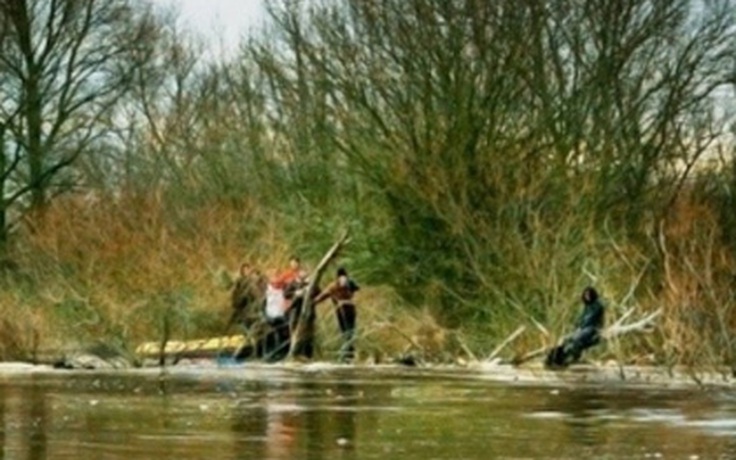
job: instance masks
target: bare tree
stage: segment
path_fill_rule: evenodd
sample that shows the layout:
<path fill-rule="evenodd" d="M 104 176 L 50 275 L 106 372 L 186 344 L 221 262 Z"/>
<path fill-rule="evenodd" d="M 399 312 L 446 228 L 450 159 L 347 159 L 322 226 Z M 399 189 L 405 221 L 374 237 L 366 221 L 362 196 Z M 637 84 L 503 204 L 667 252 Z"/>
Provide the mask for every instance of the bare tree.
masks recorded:
<path fill-rule="evenodd" d="M 525 286 L 532 272 L 518 264 L 531 259 L 541 244 L 560 245 L 560 223 L 579 229 L 610 218 L 631 234 L 641 230 L 644 216 L 663 214 L 692 165 L 723 133 L 713 117 L 715 92 L 729 81 L 736 44 L 736 22 L 732 0 L 705 1 L 625 0 L 617 2 L 432 0 L 338 1 L 309 2 L 285 0 L 271 3 L 277 38 L 254 53 L 268 81 L 267 94 L 274 104 L 272 129 L 296 147 L 292 163 L 300 162 L 318 147 L 301 141 L 320 134 L 340 155 L 331 163 L 349 180 L 358 180 L 380 200 L 391 224 L 383 241 L 395 243 L 387 251 L 394 280 L 414 298 L 424 295 L 427 280 L 442 280 L 443 288 L 431 294 L 433 300 L 447 295 L 446 305 L 456 305 L 481 285 L 491 290 L 515 277 Z"/>
<path fill-rule="evenodd" d="M 5 218 L 13 205 L 20 214 L 25 209 L 42 210 L 53 193 L 73 185 L 75 181 L 72 165 L 101 138 L 113 121 L 110 117 L 112 108 L 131 86 L 134 60 L 130 58 L 145 44 L 154 24 L 146 4 L 130 0 L 8 0 L 0 4 L 0 21 L 4 28 L 3 51 L 0 55 L 0 116 L 5 126 L 6 144 L 16 155 L 3 155 L 2 183 L 5 194 L 0 212 Z M 7 234 L 9 224 L 6 220 L 0 232 Z"/>

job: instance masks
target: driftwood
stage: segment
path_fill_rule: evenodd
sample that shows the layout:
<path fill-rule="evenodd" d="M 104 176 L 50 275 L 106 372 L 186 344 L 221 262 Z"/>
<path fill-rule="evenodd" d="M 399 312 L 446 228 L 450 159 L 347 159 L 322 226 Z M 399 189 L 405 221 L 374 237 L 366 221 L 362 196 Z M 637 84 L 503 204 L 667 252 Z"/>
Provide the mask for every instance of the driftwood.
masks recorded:
<path fill-rule="evenodd" d="M 496 358 L 501 351 L 510 343 L 513 341 L 525 331 L 526 327 L 522 325 L 518 328 L 502 342 L 493 350 L 486 360 L 487 361 L 491 361 Z"/>
<path fill-rule="evenodd" d="M 654 326 L 654 320 L 662 314 L 662 309 L 660 308 L 637 321 L 627 324 L 623 324 L 633 310 L 633 308 L 627 312 L 618 320 L 612 325 L 605 329 L 601 334 L 603 339 L 609 339 L 632 332 L 648 332 L 652 330 Z"/>
<path fill-rule="evenodd" d="M 613 324 L 605 328 L 601 333 L 601 340 L 609 340 L 613 338 L 633 332 L 649 332 L 653 329 L 655 320 L 663 313 L 661 308 L 651 313 L 636 321 L 624 324 L 624 322 L 633 314 L 634 308 L 627 311 Z M 546 346 L 534 350 L 512 360 L 513 364 L 518 365 L 547 354 L 551 348 Z"/>
<path fill-rule="evenodd" d="M 303 302 L 300 316 L 295 328 L 291 333 L 291 339 L 288 357 L 293 358 L 300 347 L 304 339 L 310 340 L 309 334 L 314 332 L 307 330 L 310 326 L 309 318 L 312 317 L 314 308 L 313 301 L 315 291 L 325 270 L 331 261 L 337 256 L 339 252 L 349 241 L 349 234 L 347 230 L 341 236 L 326 253 L 309 278 L 309 282 L 303 294 Z"/>

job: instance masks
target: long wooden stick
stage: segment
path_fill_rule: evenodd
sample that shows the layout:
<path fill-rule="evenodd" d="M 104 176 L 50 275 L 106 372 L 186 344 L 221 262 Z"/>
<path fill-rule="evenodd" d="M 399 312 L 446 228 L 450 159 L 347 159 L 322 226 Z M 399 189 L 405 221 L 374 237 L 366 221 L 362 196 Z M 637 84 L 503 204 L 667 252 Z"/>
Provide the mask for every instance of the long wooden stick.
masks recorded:
<path fill-rule="evenodd" d="M 309 283 L 303 295 L 303 301 L 302 308 L 299 320 L 291 335 L 289 352 L 288 357 L 292 359 L 303 337 L 307 327 L 308 319 L 312 316 L 314 307 L 313 302 L 313 293 L 329 263 L 335 258 L 344 245 L 349 242 L 349 233 L 346 229 L 342 235 L 325 254 L 309 279 Z"/>

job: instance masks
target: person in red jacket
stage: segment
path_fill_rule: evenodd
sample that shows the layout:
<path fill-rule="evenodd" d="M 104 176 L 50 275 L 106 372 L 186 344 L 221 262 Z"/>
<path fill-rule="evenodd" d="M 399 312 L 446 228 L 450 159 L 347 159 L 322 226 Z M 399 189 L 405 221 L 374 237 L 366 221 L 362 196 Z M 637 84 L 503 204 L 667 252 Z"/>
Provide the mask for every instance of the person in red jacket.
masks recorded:
<path fill-rule="evenodd" d="M 302 273 L 301 264 L 298 257 L 292 256 L 289 261 L 289 267 L 285 270 L 270 278 L 267 286 L 266 293 L 265 320 L 271 328 L 264 340 L 265 344 L 263 354 L 267 360 L 276 361 L 284 357 L 289 352 L 290 332 L 290 310 L 293 299 L 285 294 L 298 282 Z"/>
<path fill-rule="evenodd" d="M 289 267 L 281 273 L 276 276 L 271 282 L 272 286 L 277 289 L 283 290 L 287 288 L 288 285 L 299 279 L 301 272 L 302 274 L 301 262 L 299 258 L 295 256 L 292 256 L 289 261 Z"/>
<path fill-rule="evenodd" d="M 287 295 L 294 290 L 296 286 L 300 285 L 305 275 L 298 257 L 292 256 L 289 261 L 289 267 L 282 272 L 277 274 L 270 279 L 268 289 L 268 299 L 266 309 L 266 315 L 269 320 L 280 320 L 286 318 L 292 303 L 293 296 Z"/>

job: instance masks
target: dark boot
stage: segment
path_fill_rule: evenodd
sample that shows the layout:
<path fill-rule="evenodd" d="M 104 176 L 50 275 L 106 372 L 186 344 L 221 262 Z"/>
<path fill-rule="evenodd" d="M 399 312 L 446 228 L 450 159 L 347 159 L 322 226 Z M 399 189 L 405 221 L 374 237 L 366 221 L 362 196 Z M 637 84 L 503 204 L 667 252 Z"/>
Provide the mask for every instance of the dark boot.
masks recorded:
<path fill-rule="evenodd" d="M 555 347 L 549 352 L 546 358 L 545 362 L 545 366 L 549 368 L 557 368 L 566 366 L 567 356 L 564 344 Z"/>

